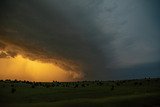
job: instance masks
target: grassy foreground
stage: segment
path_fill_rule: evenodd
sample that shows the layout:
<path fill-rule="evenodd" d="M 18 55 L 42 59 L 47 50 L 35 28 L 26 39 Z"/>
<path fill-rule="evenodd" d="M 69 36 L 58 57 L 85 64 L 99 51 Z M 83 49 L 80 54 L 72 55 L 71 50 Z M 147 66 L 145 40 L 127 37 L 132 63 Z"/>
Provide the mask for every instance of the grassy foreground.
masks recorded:
<path fill-rule="evenodd" d="M 0 106 L 3 107 L 160 107 L 160 79 L 156 78 L 157 79 L 149 79 L 133 80 L 111 81 L 93 81 L 71 82 L 54 82 L 46 83 L 40 82 L 18 81 L 17 80 L 13 81 L 8 80 L 4 81 L 0 81 Z"/>

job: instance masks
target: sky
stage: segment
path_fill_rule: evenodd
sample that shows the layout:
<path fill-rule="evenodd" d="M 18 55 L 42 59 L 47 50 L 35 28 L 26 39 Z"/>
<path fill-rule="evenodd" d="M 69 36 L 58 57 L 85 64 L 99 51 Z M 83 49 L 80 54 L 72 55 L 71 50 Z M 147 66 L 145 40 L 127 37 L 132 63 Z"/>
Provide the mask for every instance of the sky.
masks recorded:
<path fill-rule="evenodd" d="M 61 81 L 94 80 L 107 80 L 132 79 L 150 77 L 160 77 L 160 13 L 159 0 L 25 0 L 1 0 L 0 3 L 0 79 L 27 79 L 35 81 L 50 81 L 54 80 Z"/>

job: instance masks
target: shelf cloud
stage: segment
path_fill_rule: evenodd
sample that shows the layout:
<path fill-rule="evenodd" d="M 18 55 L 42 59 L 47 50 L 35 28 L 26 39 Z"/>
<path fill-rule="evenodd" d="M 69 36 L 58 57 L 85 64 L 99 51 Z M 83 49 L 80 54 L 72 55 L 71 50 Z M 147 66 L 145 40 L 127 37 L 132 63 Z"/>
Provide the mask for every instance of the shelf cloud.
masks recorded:
<path fill-rule="evenodd" d="M 1 48 L 0 58 L 10 57 L 14 57 L 19 54 L 32 60 L 38 60 L 43 62 L 52 63 L 67 71 L 80 73 L 83 75 L 83 79 L 104 79 L 102 80 L 117 78 L 117 79 L 128 78 L 126 75 L 135 67 L 139 67 L 143 65 L 140 72 L 146 72 L 148 64 L 155 63 L 159 65 L 160 59 L 159 52 L 160 54 L 159 34 L 160 16 L 157 4 L 157 0 L 150 1 L 146 0 L 125 0 L 121 1 L 113 0 L 82 0 L 78 1 L 72 0 L 44 0 L 46 1 L 40 0 L 39 1 L 31 0 L 24 1 L 18 0 L 6 0 L 0 2 L 0 50 Z M 150 74 L 146 76 L 152 76 L 152 72 Z M 125 77 L 121 74 L 125 73 Z M 120 73 L 122 76 L 118 77 Z M 157 76 L 160 76 L 159 72 Z M 137 76 L 142 77 L 137 74 Z"/>

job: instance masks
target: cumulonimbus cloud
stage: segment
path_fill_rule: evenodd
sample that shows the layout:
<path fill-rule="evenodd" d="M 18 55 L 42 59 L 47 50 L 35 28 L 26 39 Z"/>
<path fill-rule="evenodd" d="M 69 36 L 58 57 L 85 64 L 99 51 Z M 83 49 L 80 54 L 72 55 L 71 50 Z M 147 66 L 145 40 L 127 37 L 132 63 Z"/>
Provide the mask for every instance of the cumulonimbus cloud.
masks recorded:
<path fill-rule="evenodd" d="M 58 65 L 58 66 L 69 71 L 80 71 L 87 75 L 92 75 L 96 72 L 103 72 L 105 68 L 106 61 L 105 56 L 101 49 L 101 45 L 108 40 L 104 36 L 102 39 L 103 34 L 98 30 L 88 15 L 90 10 L 89 9 L 87 13 L 80 8 L 78 8 L 75 10 L 71 10 L 73 6 L 69 7 L 69 8 L 63 4 L 64 8 L 66 8 L 66 11 L 54 7 L 49 8 L 45 5 L 41 4 L 41 2 L 11 1 L 6 1 L 3 5 L 8 7 L 1 8 L 1 26 L 0 35 L 1 41 L 10 47 L 12 47 L 9 51 L 16 50 L 17 54 L 22 54 L 27 57 L 33 60 L 37 60 L 51 62 Z M 56 3 L 60 5 L 60 1 Z M 70 5 L 66 1 L 66 4 Z M 67 11 L 68 15 L 65 15 L 66 13 Z"/>
<path fill-rule="evenodd" d="M 52 1 L 48 0 L 43 1 L 43 0 L 36 1 L 30 0 L 26 1 L 14 0 L 7 0 L 5 1 L 1 1 L 0 8 L 0 37 L 1 47 L 7 47 L 7 51 L 13 56 L 17 54 L 20 54 L 33 60 L 39 60 L 45 62 L 49 62 L 53 63 L 67 71 L 71 71 L 75 72 L 79 71 L 85 74 L 87 79 L 105 79 L 111 75 L 109 74 L 113 72 L 116 73 L 113 69 L 123 68 L 156 61 L 160 59 L 158 55 L 159 50 L 158 41 L 159 37 L 155 36 L 160 33 L 156 30 L 156 34 L 151 36 L 153 25 L 149 28 L 148 33 L 141 33 L 146 30 L 146 25 L 151 23 L 147 17 L 146 20 L 142 20 L 146 14 L 145 13 L 146 10 L 140 5 L 147 2 L 143 0 L 139 3 L 138 0 L 126 0 L 122 2 L 115 0 L 102 0 L 98 1 L 92 0 L 83 0 L 79 1 L 71 0 L 56 0 Z M 135 27 L 140 25 L 140 22 L 144 22 L 141 27 Z M 156 41 L 154 43 L 150 43 L 150 40 Z M 135 28 L 139 28 L 139 30 L 135 30 Z"/>

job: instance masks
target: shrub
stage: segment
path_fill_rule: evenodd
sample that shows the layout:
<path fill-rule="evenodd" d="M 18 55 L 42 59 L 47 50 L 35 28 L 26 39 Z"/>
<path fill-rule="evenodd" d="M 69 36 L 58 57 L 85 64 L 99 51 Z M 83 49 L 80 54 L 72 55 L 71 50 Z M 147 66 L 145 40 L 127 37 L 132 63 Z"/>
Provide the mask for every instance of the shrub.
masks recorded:
<path fill-rule="evenodd" d="M 13 87 L 11 90 L 11 93 L 15 93 L 16 91 L 15 87 L 14 89 Z"/>
<path fill-rule="evenodd" d="M 114 89 L 114 85 L 111 86 L 111 91 L 115 90 Z"/>
<path fill-rule="evenodd" d="M 80 85 L 83 87 L 85 87 L 85 84 Z"/>
<path fill-rule="evenodd" d="M 134 82 L 134 85 L 137 85 L 138 83 L 139 82 Z"/>
<path fill-rule="evenodd" d="M 32 85 L 31 88 L 35 88 L 35 85 Z"/>
<path fill-rule="evenodd" d="M 78 88 L 78 84 L 75 84 L 74 88 Z"/>
<path fill-rule="evenodd" d="M 14 84 L 11 84 L 11 87 L 14 87 Z"/>
<path fill-rule="evenodd" d="M 140 81 L 139 85 L 141 86 L 142 84 Z"/>

